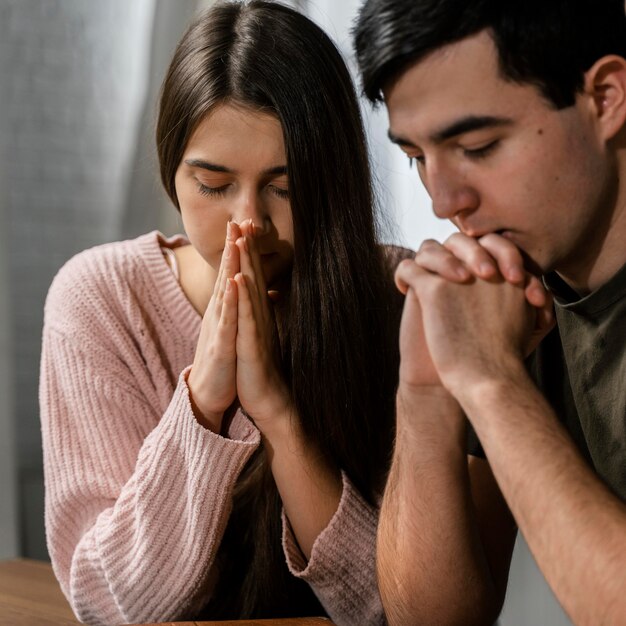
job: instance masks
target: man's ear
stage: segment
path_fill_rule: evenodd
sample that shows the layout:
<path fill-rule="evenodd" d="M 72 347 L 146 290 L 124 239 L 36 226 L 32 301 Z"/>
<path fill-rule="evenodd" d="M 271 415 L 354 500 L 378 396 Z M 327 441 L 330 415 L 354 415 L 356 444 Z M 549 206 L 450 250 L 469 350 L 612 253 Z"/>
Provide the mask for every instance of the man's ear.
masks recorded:
<path fill-rule="evenodd" d="M 609 140 L 617 134 L 626 123 L 626 59 L 616 55 L 607 55 L 598 60 L 585 74 L 584 92 L 590 99 L 598 125 L 599 130 L 603 139 Z"/>

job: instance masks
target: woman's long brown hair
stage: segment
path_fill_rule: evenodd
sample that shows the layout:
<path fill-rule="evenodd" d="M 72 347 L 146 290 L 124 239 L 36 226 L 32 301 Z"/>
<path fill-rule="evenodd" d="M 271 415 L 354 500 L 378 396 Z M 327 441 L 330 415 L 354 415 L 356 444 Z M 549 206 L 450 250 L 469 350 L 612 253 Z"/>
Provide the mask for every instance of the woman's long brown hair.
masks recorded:
<path fill-rule="evenodd" d="M 157 130 L 157 143 L 163 184 L 173 202 L 178 206 L 174 178 L 187 142 L 200 121 L 218 104 L 230 102 L 271 113 L 280 120 L 285 142 L 294 233 L 294 261 L 281 345 L 283 369 L 303 430 L 311 445 L 330 463 L 344 472 L 370 503 L 382 489 L 389 462 L 394 430 L 394 399 L 398 368 L 397 333 L 400 305 L 377 238 L 367 150 L 357 98 L 345 63 L 328 37 L 306 17 L 280 4 L 255 0 L 248 3 L 220 3 L 198 18 L 189 28 L 177 48 L 163 86 Z M 219 580 L 203 614 L 212 618 L 238 618 L 319 614 L 323 612 L 308 585 L 288 574 L 281 544 L 281 503 L 262 446 L 244 469 L 235 490 L 232 513 L 218 553 Z"/>

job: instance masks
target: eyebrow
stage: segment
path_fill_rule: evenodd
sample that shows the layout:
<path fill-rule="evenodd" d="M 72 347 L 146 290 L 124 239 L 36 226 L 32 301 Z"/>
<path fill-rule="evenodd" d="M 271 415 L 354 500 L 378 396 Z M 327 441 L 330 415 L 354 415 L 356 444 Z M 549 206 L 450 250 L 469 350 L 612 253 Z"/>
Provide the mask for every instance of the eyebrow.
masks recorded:
<path fill-rule="evenodd" d="M 469 116 L 460 119 L 445 127 L 436 131 L 429 136 L 430 141 L 436 144 L 439 144 L 451 138 L 473 131 L 491 128 L 506 126 L 513 124 L 513 120 L 507 117 L 485 116 Z M 389 128 L 388 135 L 389 139 L 394 143 L 406 147 L 416 147 L 412 142 L 396 135 Z"/>
<path fill-rule="evenodd" d="M 183 162 L 192 167 L 197 167 L 208 170 L 208 171 L 224 173 L 236 173 L 236 171 L 221 165 L 212 163 L 199 159 L 188 159 Z M 287 167 L 283 165 L 279 165 L 268 169 L 261 172 L 265 175 L 287 175 Z"/>

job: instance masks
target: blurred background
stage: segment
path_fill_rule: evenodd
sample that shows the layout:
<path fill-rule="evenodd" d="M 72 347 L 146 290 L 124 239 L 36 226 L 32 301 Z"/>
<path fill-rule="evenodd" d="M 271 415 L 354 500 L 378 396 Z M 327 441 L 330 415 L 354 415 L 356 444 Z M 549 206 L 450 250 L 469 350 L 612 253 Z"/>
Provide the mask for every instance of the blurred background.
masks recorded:
<path fill-rule="evenodd" d="M 53 276 L 67 259 L 84 248 L 158 229 L 168 235 L 183 231 L 178 215 L 160 188 L 153 138 L 158 90 L 176 44 L 192 15 L 212 4 L 210 0 L 0 0 L 0 560 L 20 556 L 47 560 L 43 516 L 43 481 L 41 440 L 37 397 L 43 304 Z M 387 121 L 385 110 L 373 111 L 367 102 L 362 102 L 380 205 L 384 218 L 383 241 L 416 248 L 424 237 L 445 238 L 454 227 L 433 217 L 429 201 L 414 171 L 409 171 L 407 159 L 386 139 Z M 500 626 L 562 626 L 570 623 L 552 596 L 521 538 L 517 543 L 507 599 Z M 349 32 L 361 0 L 294 0 L 285 2 L 307 14 L 327 31 L 342 51 L 356 77 Z"/>

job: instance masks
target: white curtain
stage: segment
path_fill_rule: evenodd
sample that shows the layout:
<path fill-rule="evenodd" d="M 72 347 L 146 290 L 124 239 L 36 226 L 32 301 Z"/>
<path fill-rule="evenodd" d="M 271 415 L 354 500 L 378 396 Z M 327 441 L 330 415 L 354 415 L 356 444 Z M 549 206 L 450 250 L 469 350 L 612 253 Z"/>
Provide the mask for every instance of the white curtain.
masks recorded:
<path fill-rule="evenodd" d="M 408 161 L 397 146 L 392 145 L 387 138 L 388 120 L 383 106 L 375 111 L 366 99 L 362 97 L 361 102 L 369 143 L 374 177 L 381 208 L 397 227 L 385 236 L 389 242 L 402 244 L 415 249 L 424 238 L 443 239 L 455 229 L 449 222 L 437 219 L 432 213 L 430 201 L 414 169 L 409 171 Z M 351 30 L 362 0 L 306 0 L 300 3 L 302 9 L 331 36 L 340 49 L 350 68 L 360 94 L 360 83 L 352 46 Z"/>

